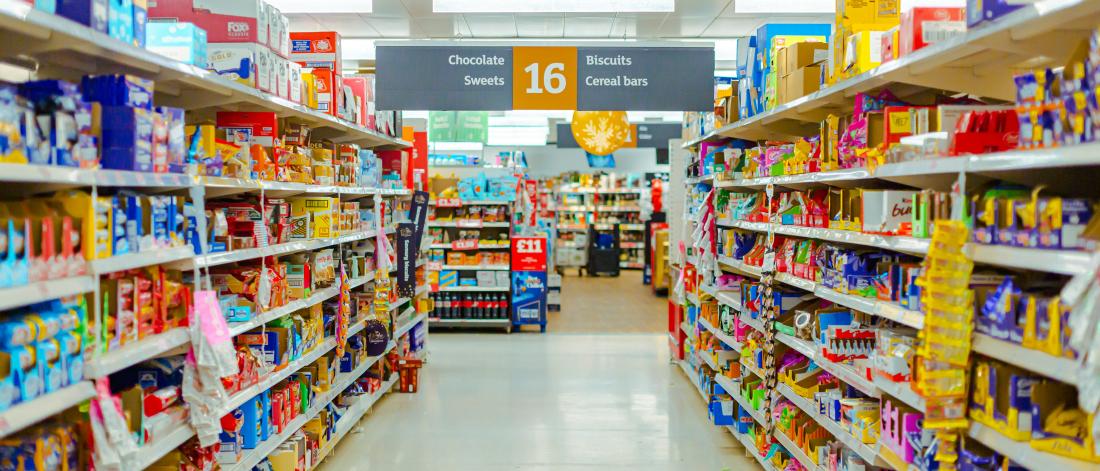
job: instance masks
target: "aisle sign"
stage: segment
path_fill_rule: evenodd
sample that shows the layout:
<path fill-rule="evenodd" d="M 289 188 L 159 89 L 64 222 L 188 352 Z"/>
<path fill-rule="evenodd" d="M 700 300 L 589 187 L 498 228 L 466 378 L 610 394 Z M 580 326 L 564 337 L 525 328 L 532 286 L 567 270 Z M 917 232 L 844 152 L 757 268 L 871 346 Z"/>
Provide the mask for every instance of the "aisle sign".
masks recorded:
<path fill-rule="evenodd" d="M 713 107 L 714 50 L 712 46 L 657 45 L 575 46 L 482 46 L 458 45 L 452 42 L 429 42 L 425 43 L 381 43 L 376 48 L 376 96 L 379 109 L 478 110 L 509 110 L 513 109 L 564 110 L 706 111 Z"/>

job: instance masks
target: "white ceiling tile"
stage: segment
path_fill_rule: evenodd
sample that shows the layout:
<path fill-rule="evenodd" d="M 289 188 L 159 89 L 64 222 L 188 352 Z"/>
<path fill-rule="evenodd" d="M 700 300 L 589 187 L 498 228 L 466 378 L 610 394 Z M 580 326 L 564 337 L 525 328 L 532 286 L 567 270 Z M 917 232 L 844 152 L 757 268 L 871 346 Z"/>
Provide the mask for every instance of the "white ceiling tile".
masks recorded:
<path fill-rule="evenodd" d="M 673 38 L 678 37 L 698 37 L 706 30 L 716 18 L 711 16 L 701 17 L 692 17 L 677 15 L 670 15 L 663 23 L 659 32 L 660 36 Z"/>
<path fill-rule="evenodd" d="M 766 21 L 764 18 L 756 17 L 740 17 L 736 18 L 717 18 L 701 35 L 705 37 L 723 38 L 745 36 L 749 34 Z"/>
<path fill-rule="evenodd" d="M 309 15 L 303 14 L 293 14 L 287 15 L 290 19 L 290 31 L 319 31 L 324 29 L 320 22 L 319 22 Z"/>
<path fill-rule="evenodd" d="M 403 38 L 413 36 L 413 32 L 412 19 L 405 17 L 380 17 L 376 15 L 371 15 L 366 17 L 366 22 L 370 24 L 377 32 L 380 37 L 391 38 Z"/>
<path fill-rule="evenodd" d="M 342 36 L 349 37 L 376 37 L 380 34 L 360 16 L 352 14 L 312 14 L 311 17 L 321 25 L 321 30 L 330 31 L 338 31 Z"/>
<path fill-rule="evenodd" d="M 614 20 L 614 16 L 588 16 L 584 17 L 567 17 L 565 21 L 564 36 L 568 38 L 591 38 L 596 37 L 603 38 L 607 38 L 611 33 Z"/>
<path fill-rule="evenodd" d="M 676 0 L 676 14 L 685 17 L 715 17 L 722 13 L 726 8 L 736 0 Z M 787 0 L 774 0 L 780 2 Z"/>
<path fill-rule="evenodd" d="M 431 38 L 450 39 L 458 36 L 461 31 L 466 36 L 464 22 L 456 15 L 440 15 L 413 19 L 413 25 L 415 30 L 419 30 L 421 34 Z"/>
<path fill-rule="evenodd" d="M 517 34 L 515 17 L 510 14 L 506 15 L 492 14 L 463 14 L 464 17 L 472 32 L 474 37 L 484 37 L 488 38 L 497 37 L 515 37 Z"/>
<path fill-rule="evenodd" d="M 555 38 L 561 38 L 564 34 L 564 14 L 536 15 L 530 15 L 524 14 L 515 16 L 514 20 L 518 37 Z"/>

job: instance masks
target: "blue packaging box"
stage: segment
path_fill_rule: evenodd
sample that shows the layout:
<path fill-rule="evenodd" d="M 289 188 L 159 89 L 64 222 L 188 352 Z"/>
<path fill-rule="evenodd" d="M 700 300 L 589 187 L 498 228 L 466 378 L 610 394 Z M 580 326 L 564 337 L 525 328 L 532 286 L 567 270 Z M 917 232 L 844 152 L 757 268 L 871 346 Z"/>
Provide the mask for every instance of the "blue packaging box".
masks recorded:
<path fill-rule="evenodd" d="M 153 107 L 153 99 L 154 81 L 131 75 L 101 75 L 84 77 L 81 84 L 84 100 L 91 102 L 97 102 L 105 106 L 123 106 L 141 108 L 150 111 Z"/>
<path fill-rule="evenodd" d="M 152 148 L 153 118 L 150 111 L 140 108 L 121 106 L 103 106 L 101 110 L 102 142 L 103 153 L 102 158 L 102 166 L 106 169 L 127 170 L 148 172 L 152 170 Z"/>
<path fill-rule="evenodd" d="M 1010 4 L 1008 0 L 967 0 L 966 10 L 967 28 L 972 28 L 983 23 L 995 20 L 1024 6 L 1017 4 L 1016 5 Z"/>
<path fill-rule="evenodd" d="M 208 63 L 207 52 L 207 31 L 191 23 L 153 22 L 147 25 L 147 49 L 175 60 L 206 69 Z"/>
<path fill-rule="evenodd" d="M 57 14 L 68 19 L 86 26 L 100 33 L 107 33 L 108 13 L 108 0 L 58 0 L 57 7 Z"/>
<path fill-rule="evenodd" d="M 108 0 L 107 31 L 111 37 L 126 43 L 134 44 L 134 5 L 132 0 Z"/>

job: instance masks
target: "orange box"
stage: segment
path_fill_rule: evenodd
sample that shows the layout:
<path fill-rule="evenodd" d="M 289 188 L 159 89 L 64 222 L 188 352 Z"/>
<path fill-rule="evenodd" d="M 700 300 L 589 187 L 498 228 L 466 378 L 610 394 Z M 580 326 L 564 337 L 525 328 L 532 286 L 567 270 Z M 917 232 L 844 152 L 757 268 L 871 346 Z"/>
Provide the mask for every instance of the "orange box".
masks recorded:
<path fill-rule="evenodd" d="M 291 49 L 289 58 L 307 68 L 325 68 L 338 72 L 342 70 L 341 52 L 341 37 L 339 33 L 334 31 L 326 31 L 322 32 L 290 32 Z"/>
<path fill-rule="evenodd" d="M 341 87 L 336 85 L 341 83 L 341 78 L 334 70 L 322 68 L 316 68 L 311 71 L 314 79 L 317 99 L 317 110 L 336 116 L 336 105 Z"/>

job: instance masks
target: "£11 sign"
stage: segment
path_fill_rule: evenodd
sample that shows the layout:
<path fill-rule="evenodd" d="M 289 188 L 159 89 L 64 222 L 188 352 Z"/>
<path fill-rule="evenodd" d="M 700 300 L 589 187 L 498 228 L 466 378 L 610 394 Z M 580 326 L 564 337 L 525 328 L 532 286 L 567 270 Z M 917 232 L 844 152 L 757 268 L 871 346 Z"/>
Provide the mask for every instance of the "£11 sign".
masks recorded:
<path fill-rule="evenodd" d="M 513 237 L 512 244 L 511 258 L 513 271 L 546 271 L 547 267 L 547 239 L 544 237 Z"/>

